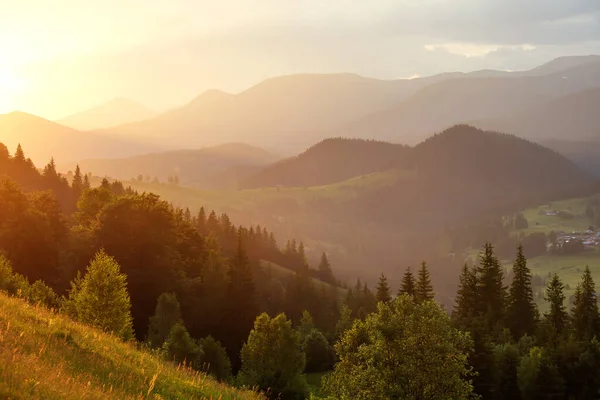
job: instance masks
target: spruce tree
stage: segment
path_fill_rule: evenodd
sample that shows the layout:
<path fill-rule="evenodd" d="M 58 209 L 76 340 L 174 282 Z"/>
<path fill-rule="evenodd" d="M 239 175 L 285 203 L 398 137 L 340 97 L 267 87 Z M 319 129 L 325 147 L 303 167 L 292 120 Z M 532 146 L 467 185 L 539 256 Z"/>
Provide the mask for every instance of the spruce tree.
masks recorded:
<path fill-rule="evenodd" d="M 414 297 L 416 292 L 416 286 L 414 276 L 411 271 L 411 267 L 408 267 L 403 277 L 398 295 L 405 294 L 409 295 Z"/>
<path fill-rule="evenodd" d="M 77 165 L 73 177 L 72 184 L 72 188 L 76 198 L 78 198 L 84 188 L 84 184 L 83 179 L 79 165 Z"/>
<path fill-rule="evenodd" d="M 479 313 L 483 317 L 488 329 L 493 329 L 503 320 L 505 313 L 506 293 L 506 289 L 503 285 L 503 269 L 494 253 L 493 247 L 489 242 L 485 244 L 484 252 L 481 256 L 479 265 L 477 269 L 477 276 L 478 280 L 477 285 Z"/>
<path fill-rule="evenodd" d="M 477 314 L 477 283 L 476 270 L 473 268 L 468 268 L 466 262 L 461 271 L 458 290 L 453 311 L 453 319 L 461 324 L 468 324 Z"/>
<path fill-rule="evenodd" d="M 378 302 L 388 303 L 392 301 L 391 292 L 389 286 L 387 282 L 387 279 L 383 273 L 382 273 L 379 279 L 378 285 L 377 287 L 376 298 Z"/>
<path fill-rule="evenodd" d="M 572 312 L 572 317 L 574 332 L 577 339 L 584 340 L 588 340 L 598 333 L 600 319 L 597 300 L 597 296 L 595 290 L 595 285 L 589 268 L 587 265 L 583 274 L 581 283 L 577 287 L 574 297 L 574 302 Z"/>
<path fill-rule="evenodd" d="M 91 186 L 89 179 L 89 176 L 87 174 L 84 176 L 83 185 L 83 189 L 89 189 Z"/>
<path fill-rule="evenodd" d="M 549 282 L 546 289 L 546 295 L 544 298 L 549 304 L 549 310 L 544 314 L 544 318 L 547 324 L 548 324 L 552 327 L 553 331 L 560 335 L 564 332 L 568 320 L 568 316 L 564 304 L 565 297 L 564 292 L 564 285 L 556 273 L 554 273 Z"/>
<path fill-rule="evenodd" d="M 422 261 L 421 268 L 419 271 L 418 278 L 416 283 L 415 296 L 416 301 L 419 302 L 429 301 L 434 299 L 434 293 L 426 263 Z"/>
<path fill-rule="evenodd" d="M 531 272 L 527 265 L 527 261 L 523 253 L 523 247 L 521 244 L 518 248 L 517 257 L 513 266 L 513 278 L 508 297 L 506 315 L 506 322 L 514 337 L 518 339 L 524 335 L 532 335 L 535 330 L 539 316 L 533 293 L 531 282 L 532 277 Z"/>
<path fill-rule="evenodd" d="M 335 284 L 335 279 L 332 271 L 331 266 L 325 253 L 322 253 L 321 259 L 319 264 L 318 267 L 318 271 L 322 281 L 332 284 Z"/>
<path fill-rule="evenodd" d="M 20 142 L 17 147 L 16 151 L 13 158 L 16 162 L 20 164 L 24 164 L 25 162 L 25 156 L 22 148 Z"/>

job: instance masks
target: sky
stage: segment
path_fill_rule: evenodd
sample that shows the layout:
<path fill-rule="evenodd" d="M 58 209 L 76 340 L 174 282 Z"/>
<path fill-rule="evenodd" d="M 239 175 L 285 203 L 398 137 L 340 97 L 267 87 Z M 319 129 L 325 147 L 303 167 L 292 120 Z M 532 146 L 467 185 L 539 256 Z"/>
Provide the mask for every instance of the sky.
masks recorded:
<path fill-rule="evenodd" d="M 600 54 L 600 0 L 329 0 L 223 0 L 215 1 L 193 0 L 0 0 L 0 113 L 18 109 L 50 119 L 58 119 L 118 97 L 127 97 L 159 112 L 184 104 L 206 90 L 214 88 L 237 93 L 269 77 L 295 73 L 325 73 L 348 72 L 383 79 L 418 77 L 444 72 L 486 69 L 518 70 L 529 69 L 559 56 Z"/>

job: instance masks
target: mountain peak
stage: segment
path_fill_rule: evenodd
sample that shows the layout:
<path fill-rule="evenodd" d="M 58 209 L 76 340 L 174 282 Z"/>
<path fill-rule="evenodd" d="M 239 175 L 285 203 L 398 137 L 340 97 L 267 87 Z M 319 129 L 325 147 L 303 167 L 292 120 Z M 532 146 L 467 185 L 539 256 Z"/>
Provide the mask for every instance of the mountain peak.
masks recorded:
<path fill-rule="evenodd" d="M 155 112 L 133 101 L 123 97 L 117 97 L 107 102 L 84 111 L 72 115 L 58 121 L 61 124 L 80 130 L 91 130 L 102 129 L 126 123 L 149 119 L 156 115 Z"/>

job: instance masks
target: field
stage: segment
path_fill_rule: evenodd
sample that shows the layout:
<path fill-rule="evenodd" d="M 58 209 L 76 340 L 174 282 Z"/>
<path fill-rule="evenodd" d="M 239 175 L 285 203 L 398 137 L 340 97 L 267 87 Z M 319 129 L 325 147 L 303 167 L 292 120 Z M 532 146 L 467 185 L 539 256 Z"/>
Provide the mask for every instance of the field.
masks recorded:
<path fill-rule="evenodd" d="M 236 390 L 202 374 L 161 361 L 156 355 L 136 349 L 135 345 L 123 343 L 110 336 L 56 314 L 44 308 L 33 307 L 21 300 L 8 297 L 0 292 L 0 398 L 5 399 L 188 399 L 221 399 L 256 400 L 264 398 L 256 393 Z"/>
<path fill-rule="evenodd" d="M 548 233 L 552 231 L 558 232 L 559 231 L 569 232 L 578 231 L 586 231 L 592 222 L 585 216 L 586 206 L 591 198 L 577 198 L 575 199 L 569 199 L 541 205 L 524 210 L 523 214 L 529 223 L 529 227 L 522 231 L 527 234 L 537 232 L 541 232 Z M 540 214 L 540 210 L 541 212 L 549 210 L 565 211 L 573 215 L 573 218 L 567 219 L 561 218 L 557 216 L 549 216 Z"/>

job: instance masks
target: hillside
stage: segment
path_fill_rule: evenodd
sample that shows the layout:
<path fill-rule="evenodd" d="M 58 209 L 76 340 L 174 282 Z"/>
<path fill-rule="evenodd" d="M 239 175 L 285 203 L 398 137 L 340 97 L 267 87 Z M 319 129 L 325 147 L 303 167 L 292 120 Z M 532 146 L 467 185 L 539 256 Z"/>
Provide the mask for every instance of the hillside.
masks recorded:
<path fill-rule="evenodd" d="M 57 121 L 59 124 L 79 130 L 95 130 L 147 119 L 154 117 L 157 113 L 141 105 L 127 99 L 121 98 L 117 98 L 103 104 L 84 111 L 79 112 Z"/>
<path fill-rule="evenodd" d="M 428 86 L 409 98 L 386 110 L 356 121 L 339 130 L 349 136 L 375 138 L 382 140 L 405 143 L 417 143 L 433 131 L 439 131 L 454 124 L 479 120 L 505 117 L 556 99 L 600 86 L 600 61 L 580 65 L 547 75 L 522 76 L 518 74 L 492 77 L 470 77 L 466 79 L 450 79 Z M 547 138 L 554 133 L 542 131 L 541 135 Z M 502 128 L 491 125 L 480 125 L 484 128 Z M 510 133 L 517 133 L 510 130 L 506 131 Z"/>
<path fill-rule="evenodd" d="M 156 399 L 262 399 L 258 394 L 233 389 L 204 375 L 178 368 L 173 364 L 161 361 L 156 356 L 137 349 L 134 345 L 122 343 L 113 337 L 54 313 L 42 307 L 33 307 L 21 300 L 8 297 L 0 292 L 0 337 L 3 344 L 0 348 L 0 398 L 15 399 L 64 399 L 83 398 L 106 399 L 137 399 L 141 398 Z"/>
<path fill-rule="evenodd" d="M 94 159 L 84 160 L 79 162 L 80 167 L 97 175 L 121 179 L 128 179 L 141 175 L 150 179 L 157 178 L 161 181 L 167 181 L 169 176 L 177 176 L 181 184 L 202 187 L 218 187 L 226 177 L 222 175 L 236 167 L 251 168 L 266 165 L 277 160 L 276 156 L 256 147 L 240 143 L 232 143 L 194 150 L 182 150 L 148 154 L 126 158 L 114 159 Z M 73 164 L 60 167 L 64 170 L 73 170 Z"/>
<path fill-rule="evenodd" d="M 13 153 L 19 143 L 27 150 L 27 155 L 38 165 L 45 165 L 53 156 L 57 163 L 73 162 L 92 157 L 122 157 L 156 150 L 155 146 L 136 140 L 78 131 L 33 115 L 19 112 L 15 112 L 7 114 L 0 114 L 0 139 Z"/>
<path fill-rule="evenodd" d="M 403 146 L 382 142 L 353 139 L 335 138 L 337 139 L 327 139 L 313 146 L 297 156 L 289 158 L 268 166 L 256 173 L 242 180 L 239 186 L 243 188 L 256 188 L 274 186 L 319 186 L 338 182 L 358 176 L 373 173 L 381 170 L 394 159 L 402 156 L 408 149 Z"/>
<path fill-rule="evenodd" d="M 599 139 L 585 140 L 581 140 L 575 139 L 571 140 L 567 139 L 557 139 L 540 141 L 543 145 L 554 150 L 555 151 L 571 160 L 582 168 L 596 176 L 600 176 L 600 141 Z"/>
<path fill-rule="evenodd" d="M 559 98 L 517 113 L 505 117 L 478 121 L 474 121 L 475 125 L 484 129 L 491 129 L 504 132 L 508 132 L 519 136 L 536 140 L 545 139 L 579 140 L 600 139 L 600 115 L 597 108 L 600 103 L 600 82 L 597 87 Z"/>

